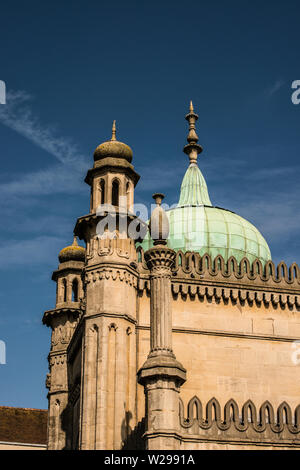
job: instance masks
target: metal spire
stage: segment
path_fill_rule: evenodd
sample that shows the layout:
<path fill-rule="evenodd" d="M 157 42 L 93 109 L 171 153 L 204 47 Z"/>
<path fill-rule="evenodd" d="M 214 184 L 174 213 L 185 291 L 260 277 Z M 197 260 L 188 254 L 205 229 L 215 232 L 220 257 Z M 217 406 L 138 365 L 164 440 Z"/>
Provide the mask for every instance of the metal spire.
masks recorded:
<path fill-rule="evenodd" d="M 195 124 L 198 119 L 198 115 L 194 111 L 193 104 L 190 100 L 190 104 L 189 113 L 184 117 L 189 123 L 189 133 L 187 138 L 188 144 L 184 147 L 183 151 L 188 155 L 190 160 L 190 164 L 197 164 L 197 157 L 202 151 L 202 147 L 198 143 L 198 137 L 196 132 L 196 128 Z"/>
<path fill-rule="evenodd" d="M 111 141 L 116 141 L 116 120 L 113 121 L 112 130 L 112 136 Z"/>

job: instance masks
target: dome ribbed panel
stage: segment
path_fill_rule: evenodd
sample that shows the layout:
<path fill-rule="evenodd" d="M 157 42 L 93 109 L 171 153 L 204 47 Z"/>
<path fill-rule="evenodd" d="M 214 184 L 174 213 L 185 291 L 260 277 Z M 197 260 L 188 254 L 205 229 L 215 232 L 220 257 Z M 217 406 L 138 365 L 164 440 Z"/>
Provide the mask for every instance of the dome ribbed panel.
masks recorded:
<path fill-rule="evenodd" d="M 207 186 L 204 178 L 199 168 L 196 164 L 191 164 L 188 168 L 185 174 L 182 182 L 179 201 L 178 206 L 195 205 L 203 205 L 212 206 L 209 196 Z"/>

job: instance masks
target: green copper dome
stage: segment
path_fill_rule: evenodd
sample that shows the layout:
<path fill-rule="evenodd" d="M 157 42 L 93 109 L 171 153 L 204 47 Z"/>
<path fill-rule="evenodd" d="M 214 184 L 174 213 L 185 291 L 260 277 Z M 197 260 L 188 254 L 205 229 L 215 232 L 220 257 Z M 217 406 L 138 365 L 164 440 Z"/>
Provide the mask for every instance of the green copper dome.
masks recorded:
<path fill-rule="evenodd" d="M 197 155 L 202 149 L 197 143 L 198 138 L 194 130 L 193 123 L 197 118 L 192 108 L 186 118 L 192 122 L 189 144 L 183 150 L 190 155 L 190 164 L 183 178 L 178 206 L 166 211 L 169 221 L 170 229 L 168 241 L 168 246 L 176 251 L 194 251 L 203 255 L 207 252 L 213 259 L 218 255 L 222 255 L 226 262 L 233 255 L 239 263 L 244 256 L 252 263 L 255 259 L 259 259 L 264 265 L 266 261 L 271 260 L 271 254 L 267 243 L 255 226 L 240 216 L 228 210 L 212 206 L 208 192 L 205 180 L 197 164 Z M 142 244 L 144 250 L 149 249 L 153 244 L 148 232 Z"/>
<path fill-rule="evenodd" d="M 255 226 L 240 216 L 228 210 L 212 206 L 208 193 L 205 180 L 200 169 L 193 163 L 188 169 L 183 179 L 178 207 L 166 211 L 169 220 L 170 231 L 167 245 L 177 251 L 194 251 L 203 255 L 207 253 L 213 258 L 221 254 L 226 262 L 233 255 L 239 263 L 244 256 L 248 258 L 251 263 L 258 258 L 263 264 L 271 258 L 270 250 L 265 240 Z M 154 245 L 148 233 L 141 246 L 146 250 Z"/>

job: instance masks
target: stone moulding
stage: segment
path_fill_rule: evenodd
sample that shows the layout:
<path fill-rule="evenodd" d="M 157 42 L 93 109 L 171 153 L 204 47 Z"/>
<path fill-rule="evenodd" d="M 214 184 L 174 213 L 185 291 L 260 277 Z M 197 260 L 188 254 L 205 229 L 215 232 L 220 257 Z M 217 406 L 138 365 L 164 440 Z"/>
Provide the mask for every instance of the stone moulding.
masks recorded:
<path fill-rule="evenodd" d="M 235 288 L 226 288 L 192 284 L 192 285 L 182 282 L 172 282 L 172 291 L 174 295 L 178 295 L 180 293 L 184 295 L 196 296 L 197 295 L 201 298 L 205 298 L 209 300 L 213 298 L 218 302 L 221 300 L 226 301 L 230 300 L 234 302 L 245 303 L 246 301 L 250 304 L 254 302 L 259 305 L 263 303 L 267 306 L 271 304 L 276 307 L 278 304 L 282 307 L 287 306 L 291 308 L 294 306 L 298 309 L 300 308 L 300 291 L 298 296 L 292 294 L 281 292 L 264 292 L 260 290 L 247 290 L 247 288 L 243 287 L 239 289 Z"/>
<path fill-rule="evenodd" d="M 61 307 L 46 311 L 45 312 L 42 320 L 44 325 L 45 323 L 47 326 L 51 326 L 52 319 L 60 316 L 63 314 L 71 316 L 69 317 L 75 320 L 79 320 L 82 314 L 82 310 L 80 307 L 80 303 L 76 301 L 76 307 L 73 306 Z"/>
<path fill-rule="evenodd" d="M 96 270 L 90 271 L 86 271 L 85 277 L 85 281 L 88 285 L 88 283 L 111 279 L 115 281 L 116 280 L 127 283 L 132 286 L 137 287 L 137 276 L 129 272 L 125 269 L 107 268 L 102 267 Z"/>
<path fill-rule="evenodd" d="M 257 411 L 256 407 L 250 399 L 244 404 L 240 410 L 238 405 L 234 399 L 230 399 L 225 405 L 222 414 L 220 404 L 216 398 L 212 398 L 207 404 L 204 413 L 204 408 L 199 398 L 195 396 L 188 402 L 187 409 L 187 418 L 184 417 L 184 406 L 182 400 L 180 400 L 179 413 L 180 425 L 182 437 L 192 436 L 195 437 L 201 434 L 201 439 L 207 432 L 207 437 L 212 440 L 215 436 L 216 440 L 228 440 L 235 439 L 261 441 L 272 443 L 281 442 L 285 441 L 300 445 L 300 404 L 296 407 L 293 414 L 289 403 L 283 402 L 280 404 L 275 412 L 273 406 L 269 401 L 265 401 Z"/>

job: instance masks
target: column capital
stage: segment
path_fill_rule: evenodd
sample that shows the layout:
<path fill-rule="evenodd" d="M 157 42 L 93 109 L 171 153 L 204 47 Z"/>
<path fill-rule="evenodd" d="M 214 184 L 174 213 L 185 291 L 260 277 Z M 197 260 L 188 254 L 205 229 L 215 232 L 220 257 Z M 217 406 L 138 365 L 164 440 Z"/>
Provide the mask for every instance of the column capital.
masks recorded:
<path fill-rule="evenodd" d="M 159 276 L 163 277 L 166 275 L 171 275 L 171 270 L 175 262 L 176 252 L 170 248 L 164 245 L 158 245 L 146 251 L 144 255 L 147 266 L 150 271 L 152 276 Z"/>

